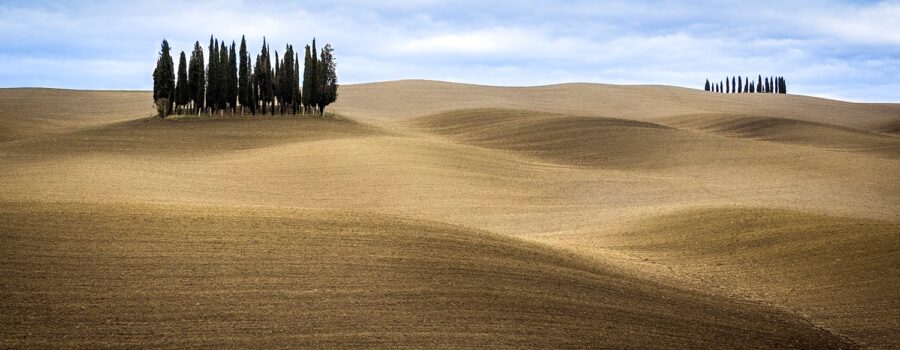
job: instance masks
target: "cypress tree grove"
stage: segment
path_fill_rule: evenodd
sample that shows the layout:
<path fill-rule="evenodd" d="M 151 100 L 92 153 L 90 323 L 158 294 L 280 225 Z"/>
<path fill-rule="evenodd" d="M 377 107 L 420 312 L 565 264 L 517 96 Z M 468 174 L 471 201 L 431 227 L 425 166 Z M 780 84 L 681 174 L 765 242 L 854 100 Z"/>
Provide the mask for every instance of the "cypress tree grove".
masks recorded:
<path fill-rule="evenodd" d="M 194 44 L 194 49 L 191 55 L 189 70 L 189 88 L 194 110 L 198 115 L 202 110 L 205 101 L 205 86 L 204 55 L 202 47 L 199 44 L 199 40 Z"/>
<path fill-rule="evenodd" d="M 250 101 L 250 65 L 248 53 L 247 54 L 246 40 L 244 36 L 242 36 L 239 52 L 240 55 L 238 85 L 238 99 L 241 106 L 241 113 L 244 113 L 245 106 L 249 105 Z"/>
<path fill-rule="evenodd" d="M 337 88 L 336 65 L 334 58 L 333 49 L 330 44 L 326 44 L 321 51 L 321 60 L 318 62 L 319 74 L 317 81 L 319 84 L 319 98 L 316 100 L 319 107 L 320 114 L 324 116 L 325 107 L 335 101 L 337 96 Z"/>
<path fill-rule="evenodd" d="M 283 56 L 275 51 L 275 66 L 272 65 L 270 44 L 264 39 L 255 63 L 247 52 L 246 36 L 242 36 L 239 50 L 235 40 L 229 45 L 211 35 L 208 50 L 209 59 L 205 61 L 203 47 L 196 41 L 188 59 L 186 52 L 180 52 L 177 73 L 170 54 L 171 50 L 167 41 L 163 40 L 159 58 L 153 73 L 154 83 L 153 98 L 162 103 L 158 108 L 162 117 L 174 112 L 181 113 L 188 111 L 199 114 L 236 113 L 239 105 L 242 115 L 248 108 L 253 115 L 257 113 L 281 114 L 314 113 L 324 115 L 325 108 L 336 100 L 338 88 L 333 46 L 326 44 L 320 52 L 316 47 L 316 40 L 305 47 L 305 60 L 301 62 L 299 54 L 291 44 L 286 44 Z M 706 79 L 705 91 L 714 91 L 717 87 Z"/>
<path fill-rule="evenodd" d="M 185 51 L 181 51 L 179 61 L 177 73 L 176 94 L 175 98 L 176 112 L 177 114 L 186 105 L 190 102 L 190 95 L 187 74 L 187 65 Z"/>
<path fill-rule="evenodd" d="M 236 49 L 234 41 L 233 41 L 230 47 L 229 54 L 228 77 L 228 102 L 231 113 L 235 113 L 237 109 L 238 89 L 238 69 L 237 64 Z"/>
<path fill-rule="evenodd" d="M 162 40 L 160 55 L 153 75 L 154 81 L 154 90 L 153 97 L 157 107 L 160 117 L 163 118 L 171 112 L 174 101 L 175 93 L 175 77 L 174 66 L 170 52 L 170 47 L 166 39 Z"/>

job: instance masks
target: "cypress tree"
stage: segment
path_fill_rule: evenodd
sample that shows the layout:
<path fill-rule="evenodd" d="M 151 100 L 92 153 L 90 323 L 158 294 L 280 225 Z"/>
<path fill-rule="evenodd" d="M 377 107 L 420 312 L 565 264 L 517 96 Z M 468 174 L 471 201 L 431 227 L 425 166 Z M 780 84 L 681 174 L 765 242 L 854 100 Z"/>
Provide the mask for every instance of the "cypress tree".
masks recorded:
<path fill-rule="evenodd" d="M 229 84 L 229 75 L 228 70 L 229 64 L 228 49 L 223 39 L 220 43 L 219 48 L 219 53 L 220 55 L 218 65 L 218 81 L 219 79 L 217 97 L 218 95 L 218 108 L 224 111 L 227 107 Z"/>
<path fill-rule="evenodd" d="M 176 112 L 186 105 L 190 100 L 189 85 L 188 85 L 186 56 L 183 50 L 181 51 L 179 61 L 177 73 L 176 94 L 175 102 L 176 106 Z"/>
<path fill-rule="evenodd" d="M 337 87 L 336 65 L 334 58 L 333 48 L 330 44 L 326 44 L 321 51 L 321 59 L 318 63 L 319 71 L 319 76 L 317 80 L 319 84 L 319 92 L 320 96 L 317 102 L 321 116 L 324 115 L 325 107 L 334 102 L 337 97 Z"/>
<path fill-rule="evenodd" d="M 728 78 L 726 76 L 725 83 L 725 93 L 730 93 L 730 83 Z"/>
<path fill-rule="evenodd" d="M 164 117 L 169 114 L 175 101 L 175 76 L 173 60 L 170 54 L 170 48 L 168 42 L 164 39 L 161 45 L 160 56 L 153 74 L 154 82 L 154 90 L 153 97 L 155 102 L 160 110 L 160 117 Z"/>
<path fill-rule="evenodd" d="M 269 48 L 264 37 L 264 42 L 260 53 L 257 58 L 256 70 L 255 75 L 258 87 L 258 99 L 260 103 L 260 110 L 263 115 L 269 110 L 274 115 L 274 109 L 271 105 L 273 102 L 273 81 Z"/>
<path fill-rule="evenodd" d="M 312 75 L 312 65 L 310 55 L 310 46 L 306 44 L 305 49 L 304 72 L 303 76 L 302 91 L 301 99 L 302 98 L 303 107 L 306 113 L 310 112 L 312 104 L 312 100 L 313 90 L 312 86 L 313 80 Z"/>
<path fill-rule="evenodd" d="M 262 63 L 261 54 L 258 53 L 253 74 L 251 79 L 253 80 L 251 85 L 252 89 L 253 111 L 254 116 L 258 110 L 259 111 L 262 98 L 261 95 L 261 78 L 262 80 L 261 65 Z"/>
<path fill-rule="evenodd" d="M 250 66 L 249 57 L 247 51 L 245 36 L 242 36 L 239 52 L 240 54 L 238 86 L 238 99 L 241 106 L 241 111 L 243 115 L 244 108 L 250 103 Z"/>
<path fill-rule="evenodd" d="M 233 41 L 230 47 L 229 56 L 228 83 L 228 103 L 230 107 L 231 113 L 235 112 L 237 107 L 238 89 L 238 78 L 236 48 L 234 41 Z"/>
<path fill-rule="evenodd" d="M 275 54 L 275 62 L 273 88 L 273 93 L 275 97 L 275 100 L 277 100 L 280 112 L 283 114 L 283 107 L 282 109 L 284 103 L 281 86 L 282 86 L 282 78 L 283 71 L 280 71 L 280 61 L 278 53 L 276 49 Z"/>
<path fill-rule="evenodd" d="M 211 114 L 217 102 L 216 92 L 218 91 L 217 84 L 217 80 L 218 76 L 216 67 L 219 56 L 217 50 L 217 43 L 211 35 L 208 51 L 209 49 L 209 61 L 207 67 L 207 77 L 206 100 L 206 107 L 207 113 Z"/>
<path fill-rule="evenodd" d="M 294 53 L 291 45 L 286 45 L 283 61 L 280 67 L 279 79 L 282 105 L 281 110 L 283 115 L 289 107 L 292 109 L 294 104 L 293 98 L 295 94 L 294 89 L 293 76 L 294 78 Z"/>
<path fill-rule="evenodd" d="M 738 77 L 737 84 L 737 91 L 738 93 L 742 93 L 743 91 L 742 77 Z"/>
<path fill-rule="evenodd" d="M 312 44 L 310 53 L 311 61 L 311 76 L 312 80 L 311 84 L 312 90 L 311 103 L 311 107 L 315 110 L 318 104 L 321 93 L 319 90 L 319 84 L 318 79 L 319 75 L 318 60 L 318 51 L 316 47 L 316 41 L 313 37 Z"/>
<path fill-rule="evenodd" d="M 263 97 L 261 96 L 262 88 L 261 90 L 263 76 L 261 72 L 262 66 L 262 54 L 258 54 L 256 59 L 256 63 L 254 67 L 254 72 L 252 76 L 254 81 L 254 86 L 253 84 L 255 96 L 254 100 L 256 105 L 255 110 L 259 111 Z"/>
<path fill-rule="evenodd" d="M 269 46 L 270 45 L 266 44 L 264 58 L 263 56 L 265 71 L 264 69 L 265 83 L 265 90 L 264 94 L 268 109 L 271 115 L 274 115 L 274 79 Z"/>
<path fill-rule="evenodd" d="M 736 93 L 737 89 L 737 87 L 735 77 L 732 77 L 731 86 L 732 86 L 731 93 Z"/>
<path fill-rule="evenodd" d="M 704 90 L 708 92 L 709 90 L 710 92 L 710 84 L 708 78 L 705 83 L 705 85 Z"/>
<path fill-rule="evenodd" d="M 194 44 L 194 49 L 191 55 L 189 70 L 189 88 L 195 112 L 199 114 L 201 111 L 205 102 L 205 86 L 204 55 L 203 50 L 198 41 Z"/>
<path fill-rule="evenodd" d="M 762 75 L 758 75 L 758 79 L 756 87 L 756 92 L 759 93 L 764 92 L 762 91 L 763 85 L 763 80 L 761 76 Z"/>
<path fill-rule="evenodd" d="M 301 102 L 301 93 L 299 79 L 300 81 L 299 58 L 299 54 L 295 52 L 294 55 L 294 67 L 293 71 L 292 84 L 294 85 L 293 92 L 294 92 L 292 109 L 293 107 L 293 113 L 296 114 L 299 112 L 299 106 Z"/>
<path fill-rule="evenodd" d="M 781 84 L 781 88 L 780 90 L 782 94 L 787 94 L 786 82 L 782 76 L 780 80 Z"/>
<path fill-rule="evenodd" d="M 748 76 L 744 81 L 744 87 L 743 89 L 744 93 L 749 93 L 750 79 Z"/>

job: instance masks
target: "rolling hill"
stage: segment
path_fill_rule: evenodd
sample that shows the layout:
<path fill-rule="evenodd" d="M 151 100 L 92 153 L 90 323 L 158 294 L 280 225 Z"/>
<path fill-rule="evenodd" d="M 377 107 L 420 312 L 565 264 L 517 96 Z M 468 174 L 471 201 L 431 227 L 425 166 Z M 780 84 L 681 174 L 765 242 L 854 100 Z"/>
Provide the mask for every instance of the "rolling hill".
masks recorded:
<path fill-rule="evenodd" d="M 890 296 L 900 287 L 897 279 L 900 202 L 898 139 L 887 127 L 900 122 L 900 105 L 851 103 L 790 95 L 725 95 L 672 87 L 569 84 L 525 88 L 480 86 L 427 81 L 400 81 L 343 86 L 334 109 L 341 118 L 249 116 L 154 118 L 148 93 L 38 89 L 0 89 L 0 234 L 2 282 L 0 344 L 6 347 L 293 347 L 525 348 L 893 348 L 900 345 L 899 307 Z"/>

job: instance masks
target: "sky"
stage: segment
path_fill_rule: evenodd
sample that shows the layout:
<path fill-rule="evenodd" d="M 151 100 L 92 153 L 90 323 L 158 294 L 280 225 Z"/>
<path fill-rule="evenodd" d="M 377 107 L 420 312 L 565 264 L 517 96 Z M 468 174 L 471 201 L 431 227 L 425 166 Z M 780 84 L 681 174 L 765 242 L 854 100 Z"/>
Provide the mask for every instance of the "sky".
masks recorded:
<path fill-rule="evenodd" d="M 0 87 L 33 86 L 84 89 L 149 89 L 162 38 L 169 40 L 176 60 L 180 50 L 189 53 L 196 40 L 206 47 L 210 36 L 237 42 L 245 34 L 251 52 L 258 53 L 264 36 L 274 50 L 282 51 L 287 42 L 301 48 L 315 37 L 320 47 L 329 42 L 335 49 L 339 83 L 356 83 L 403 79 L 429 79 L 491 85 L 526 86 L 570 82 L 592 82 L 616 84 L 657 84 L 701 88 L 707 78 L 716 82 L 727 76 L 785 76 L 791 93 L 864 102 L 900 102 L 900 1 L 669 1 L 597 1 L 379 0 L 241 1 L 237 0 L 145 1 L 84 1 L 0 0 Z"/>

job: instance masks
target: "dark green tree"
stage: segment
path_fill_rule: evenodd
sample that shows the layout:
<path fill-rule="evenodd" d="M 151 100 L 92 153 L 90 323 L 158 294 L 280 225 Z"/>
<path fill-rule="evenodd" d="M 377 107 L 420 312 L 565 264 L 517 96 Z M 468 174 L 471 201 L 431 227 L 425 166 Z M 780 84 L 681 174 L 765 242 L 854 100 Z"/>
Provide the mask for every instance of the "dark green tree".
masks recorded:
<path fill-rule="evenodd" d="M 710 91 L 710 84 L 708 78 L 705 83 L 705 85 L 704 90 L 706 91 Z"/>
<path fill-rule="evenodd" d="M 207 70 L 207 80 L 206 103 L 207 113 L 213 114 L 217 105 L 218 99 L 217 93 L 218 91 L 218 63 L 219 59 L 218 46 L 218 41 L 211 36 L 210 38 L 209 51 L 209 60 Z"/>
<path fill-rule="evenodd" d="M 190 99 L 190 94 L 187 73 L 187 62 L 185 53 L 181 50 L 177 73 L 176 92 L 175 97 L 176 113 L 189 103 Z"/>
<path fill-rule="evenodd" d="M 242 36 L 239 52 L 240 54 L 239 72 L 238 83 L 238 99 L 241 106 L 241 111 L 243 115 L 245 107 L 249 105 L 251 100 L 250 81 L 250 73 L 251 75 L 249 58 L 247 50 L 245 37 Z"/>
<path fill-rule="evenodd" d="M 256 63 L 254 70 L 250 76 L 250 103 L 251 113 L 255 116 L 259 108 L 259 87 L 257 73 L 259 69 L 260 60 L 258 55 Z M 248 56 L 248 62 L 250 59 Z"/>
<path fill-rule="evenodd" d="M 282 115 L 283 113 L 283 107 L 284 103 L 281 86 L 282 84 L 282 73 L 284 73 L 280 71 L 280 61 L 278 53 L 276 49 L 275 54 L 275 64 L 273 78 L 274 76 L 273 85 L 273 91 L 274 99 L 279 108 Z"/>
<path fill-rule="evenodd" d="M 311 107 L 314 101 L 312 97 L 315 94 L 313 85 L 314 83 L 314 75 L 310 51 L 310 46 L 306 44 L 305 50 L 304 70 L 302 88 L 302 97 L 301 95 L 304 111 L 307 113 L 311 112 Z"/>
<path fill-rule="evenodd" d="M 223 39 L 219 45 L 219 61 L 217 62 L 218 76 L 217 108 L 223 111 L 227 109 L 229 82 L 229 74 L 228 70 L 229 64 L 228 49 Z"/>
<path fill-rule="evenodd" d="M 205 84 L 204 55 L 203 50 L 198 41 L 194 44 L 194 49 L 191 55 L 188 74 L 189 78 L 189 85 L 190 95 L 195 113 L 201 113 L 205 100 Z"/>
<path fill-rule="evenodd" d="M 299 54 L 295 52 L 294 61 L 295 64 L 294 69 L 294 75 L 292 79 L 294 86 L 293 109 L 293 113 L 296 114 L 300 112 L 300 108 L 302 93 L 300 85 L 301 73 L 299 67 Z"/>
<path fill-rule="evenodd" d="M 267 45 L 265 37 L 261 51 L 257 58 L 256 66 L 254 74 L 258 91 L 259 111 L 263 114 L 270 112 L 274 114 L 274 109 L 272 106 L 274 98 L 273 93 L 273 81 L 271 63 L 268 44 Z"/>
<path fill-rule="evenodd" d="M 237 108 L 238 90 L 238 73 L 236 49 L 234 41 L 231 44 L 229 52 L 228 79 L 228 102 L 231 113 L 235 113 Z"/>
<path fill-rule="evenodd" d="M 172 106 L 175 101 L 175 76 L 173 60 L 170 54 L 170 47 L 167 40 L 163 40 L 161 45 L 160 56 L 157 62 L 156 68 L 153 75 L 154 81 L 154 90 L 153 97 L 158 109 L 160 117 L 165 118 L 172 110 Z"/>
<path fill-rule="evenodd" d="M 280 105 L 280 109 L 282 114 L 289 112 L 288 108 L 293 109 L 293 98 L 295 94 L 294 87 L 294 53 L 291 45 L 286 45 L 282 63 L 276 67 L 279 82 L 278 86 Z"/>
<path fill-rule="evenodd" d="M 321 58 L 317 63 L 319 71 L 318 76 L 316 80 L 319 85 L 318 90 L 319 96 L 316 101 L 321 115 L 324 115 L 325 107 L 336 101 L 338 88 L 336 72 L 336 63 L 334 59 L 334 50 L 330 44 L 326 44 L 321 51 Z"/>

